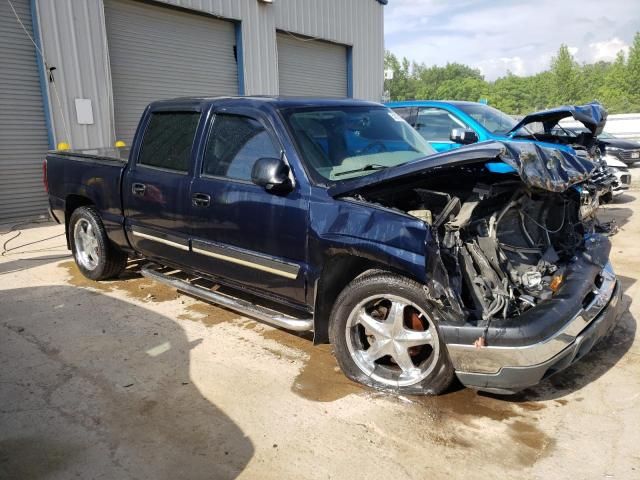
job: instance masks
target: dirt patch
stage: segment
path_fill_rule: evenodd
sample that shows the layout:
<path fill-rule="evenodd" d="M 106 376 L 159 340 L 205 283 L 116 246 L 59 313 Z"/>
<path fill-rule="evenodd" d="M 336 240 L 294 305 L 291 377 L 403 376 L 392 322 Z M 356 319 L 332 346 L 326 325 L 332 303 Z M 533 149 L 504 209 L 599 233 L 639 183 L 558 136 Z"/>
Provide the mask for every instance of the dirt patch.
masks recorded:
<path fill-rule="evenodd" d="M 531 466 L 539 459 L 550 452 L 554 443 L 553 439 L 541 430 L 537 425 L 538 420 L 534 413 L 546 409 L 545 405 L 539 402 L 524 401 L 519 397 L 496 397 L 479 393 L 473 390 L 463 388 L 438 397 L 408 397 L 413 404 L 428 420 L 424 427 L 438 432 L 428 438 L 440 444 L 464 447 L 466 445 L 477 447 L 481 441 L 477 430 L 478 420 L 482 418 L 490 420 L 490 424 L 497 428 L 506 429 L 506 435 L 498 440 L 511 444 L 514 448 L 507 448 L 501 458 L 523 466 Z"/>
<path fill-rule="evenodd" d="M 306 399 L 319 402 L 332 402 L 351 394 L 363 392 L 364 388 L 353 382 L 343 375 L 337 364 L 329 345 L 314 346 L 311 335 L 298 334 L 266 326 L 259 322 L 241 317 L 238 313 L 204 302 L 199 302 L 184 307 L 185 311 L 177 318 L 198 321 L 210 326 L 214 326 L 226 322 L 233 321 L 242 328 L 254 331 L 266 339 L 275 341 L 280 346 L 285 348 L 272 347 L 263 345 L 264 350 L 277 358 L 289 361 L 302 360 L 303 364 L 291 387 L 293 392 Z M 302 355 L 291 355 L 286 349 L 293 349 Z"/>
<path fill-rule="evenodd" d="M 241 318 L 241 315 L 236 312 L 212 305 L 200 300 L 197 301 L 197 302 L 184 307 L 184 312 L 178 315 L 178 319 L 198 321 L 208 326 L 214 326 L 225 322 L 229 322 Z"/>
<path fill-rule="evenodd" d="M 152 280 L 141 276 L 137 271 L 135 266 L 129 267 L 124 271 L 118 279 L 98 282 L 85 278 L 77 267 L 74 261 L 68 261 L 58 265 L 67 271 L 68 276 L 67 283 L 78 287 L 89 288 L 106 292 L 112 292 L 117 291 L 125 293 L 136 300 L 161 302 L 174 300 L 179 297 L 178 291 L 170 287 L 163 285 Z"/>
<path fill-rule="evenodd" d="M 303 364 L 291 387 L 292 391 L 303 398 L 318 402 L 333 402 L 351 394 L 364 392 L 364 387 L 349 380 L 341 371 L 332 353 L 330 345 L 322 345 L 314 346 L 312 335 L 298 335 L 277 329 L 266 329 L 259 332 L 265 339 L 272 340 L 279 344 L 303 353 Z"/>

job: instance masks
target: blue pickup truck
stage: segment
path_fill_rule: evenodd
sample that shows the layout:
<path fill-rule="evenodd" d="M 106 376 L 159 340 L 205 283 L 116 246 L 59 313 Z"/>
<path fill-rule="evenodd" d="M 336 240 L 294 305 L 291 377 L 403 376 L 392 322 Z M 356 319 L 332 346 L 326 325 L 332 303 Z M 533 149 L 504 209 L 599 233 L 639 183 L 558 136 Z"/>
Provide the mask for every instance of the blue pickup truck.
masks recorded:
<path fill-rule="evenodd" d="M 445 391 L 456 375 L 468 387 L 497 392 L 516 392 L 575 362 L 614 327 L 620 312 L 620 288 L 608 260 L 610 240 L 594 231 L 597 196 L 589 180 L 594 164 L 566 152 L 514 143 L 484 143 L 437 155 L 424 139 L 393 111 L 377 103 L 348 100 L 243 97 L 239 98 L 188 98 L 155 102 L 144 111 L 131 148 L 50 152 L 44 166 L 52 216 L 66 227 L 67 241 L 80 271 L 93 281 L 118 277 L 131 257 L 147 260 L 140 273 L 208 301 L 222 305 L 281 328 L 313 332 L 315 343 L 331 342 L 339 364 L 349 378 L 375 388 L 411 394 L 436 394 Z"/>

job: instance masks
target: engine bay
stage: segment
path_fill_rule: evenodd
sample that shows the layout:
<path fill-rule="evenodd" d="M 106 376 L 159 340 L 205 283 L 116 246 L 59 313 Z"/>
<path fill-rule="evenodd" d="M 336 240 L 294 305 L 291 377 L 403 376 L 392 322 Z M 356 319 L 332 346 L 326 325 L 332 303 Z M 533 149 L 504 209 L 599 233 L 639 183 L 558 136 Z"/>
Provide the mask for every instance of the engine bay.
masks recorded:
<path fill-rule="evenodd" d="M 595 232 L 599 193 L 591 181 L 574 185 L 561 192 L 545 190 L 525 184 L 516 174 L 508 175 L 489 172 L 483 163 L 439 169 L 410 182 L 404 182 L 402 187 L 389 185 L 360 194 L 360 199 L 404 212 L 423 221 L 431 233 L 431 239 L 427 241 L 429 275 L 432 279 L 427 287 L 430 298 L 438 303 L 447 314 L 474 325 L 483 326 L 516 317 L 554 296 L 563 284 L 566 267 L 583 247 L 588 234 Z"/>

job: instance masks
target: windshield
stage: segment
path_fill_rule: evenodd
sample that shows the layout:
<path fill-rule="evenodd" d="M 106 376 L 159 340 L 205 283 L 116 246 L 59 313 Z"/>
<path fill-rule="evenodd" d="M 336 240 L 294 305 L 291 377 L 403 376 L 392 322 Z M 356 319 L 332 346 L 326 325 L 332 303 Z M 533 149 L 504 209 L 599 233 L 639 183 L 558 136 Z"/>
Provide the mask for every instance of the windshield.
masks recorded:
<path fill-rule="evenodd" d="M 323 183 L 327 180 L 334 181 L 370 174 L 377 170 L 395 166 L 433 154 L 435 150 L 408 124 L 394 112 L 384 107 L 375 107 L 347 106 L 343 107 L 309 108 L 289 109 L 283 111 L 285 119 L 306 165 L 316 181 Z"/>
<path fill-rule="evenodd" d="M 489 106 L 482 104 L 457 104 L 456 107 L 460 109 L 479 123 L 490 132 L 494 134 L 507 134 L 512 128 L 516 126 L 518 122 L 508 115 L 501 111 Z"/>

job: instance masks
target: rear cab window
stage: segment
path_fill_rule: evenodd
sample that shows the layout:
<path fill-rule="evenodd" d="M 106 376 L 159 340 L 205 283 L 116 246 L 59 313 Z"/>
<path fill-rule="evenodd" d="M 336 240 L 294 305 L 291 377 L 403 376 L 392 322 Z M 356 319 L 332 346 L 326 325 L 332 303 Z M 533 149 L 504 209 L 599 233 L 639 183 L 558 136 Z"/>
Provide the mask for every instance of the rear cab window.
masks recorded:
<path fill-rule="evenodd" d="M 137 163 L 142 166 L 182 173 L 187 173 L 189 169 L 193 144 L 200 116 L 199 112 L 192 111 L 188 112 L 175 112 L 156 112 L 152 113 L 142 141 L 141 151 Z"/>

